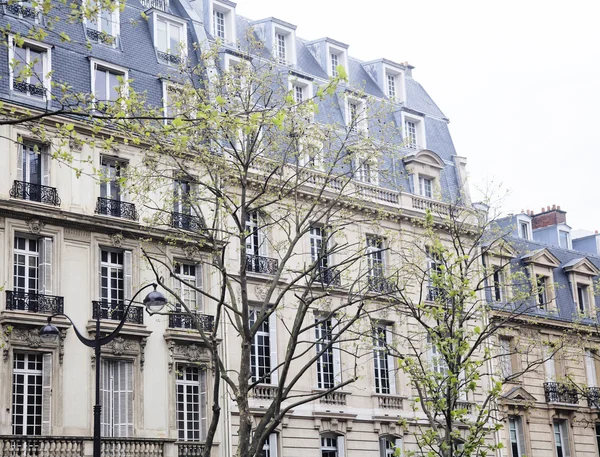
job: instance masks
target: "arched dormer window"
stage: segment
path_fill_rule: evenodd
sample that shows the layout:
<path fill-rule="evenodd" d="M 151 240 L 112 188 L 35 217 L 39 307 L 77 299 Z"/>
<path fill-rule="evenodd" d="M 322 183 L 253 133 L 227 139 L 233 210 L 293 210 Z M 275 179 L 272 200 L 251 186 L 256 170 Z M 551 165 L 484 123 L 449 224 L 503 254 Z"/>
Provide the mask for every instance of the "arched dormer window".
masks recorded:
<path fill-rule="evenodd" d="M 410 192 L 428 198 L 435 198 L 436 194 L 439 194 L 440 180 L 440 175 L 441 171 L 444 167 L 444 162 L 435 152 L 425 149 L 409 155 L 404 158 L 405 165 L 409 174 Z"/>

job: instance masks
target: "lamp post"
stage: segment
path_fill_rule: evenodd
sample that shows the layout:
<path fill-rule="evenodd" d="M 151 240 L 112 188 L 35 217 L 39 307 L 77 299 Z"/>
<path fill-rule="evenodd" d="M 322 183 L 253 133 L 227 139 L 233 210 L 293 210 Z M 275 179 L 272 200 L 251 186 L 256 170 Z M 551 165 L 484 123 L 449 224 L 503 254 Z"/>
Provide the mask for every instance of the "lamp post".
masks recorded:
<path fill-rule="evenodd" d="M 101 457 L 101 415 L 100 392 L 100 368 L 101 348 L 112 341 L 120 332 L 126 320 L 130 308 L 136 297 L 144 290 L 151 286 L 155 288 L 144 298 L 143 303 L 149 314 L 160 312 L 167 303 L 165 296 L 156 290 L 157 284 L 149 284 L 139 289 L 129 302 L 117 327 L 109 334 L 105 336 L 100 336 L 100 324 L 101 312 L 96 312 L 95 334 L 93 339 L 84 337 L 76 327 L 73 322 L 67 315 L 60 313 L 55 314 L 49 317 L 47 324 L 42 327 L 39 333 L 42 338 L 47 341 L 55 341 L 59 335 L 59 331 L 57 327 L 53 325 L 51 321 L 54 316 L 63 316 L 71 322 L 75 333 L 79 340 L 85 345 L 94 349 L 96 362 L 95 385 L 94 423 L 93 438 L 93 457 Z"/>

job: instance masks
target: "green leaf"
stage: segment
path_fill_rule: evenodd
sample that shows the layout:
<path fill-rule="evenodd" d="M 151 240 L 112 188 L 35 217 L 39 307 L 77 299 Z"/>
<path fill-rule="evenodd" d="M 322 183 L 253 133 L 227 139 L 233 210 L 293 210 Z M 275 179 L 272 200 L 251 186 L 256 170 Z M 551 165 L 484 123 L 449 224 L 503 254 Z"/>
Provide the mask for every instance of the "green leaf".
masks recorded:
<path fill-rule="evenodd" d="M 180 118 L 182 117 L 176 117 L 172 122 L 173 127 L 178 128 L 182 127 L 184 125 L 184 121 Z"/>
<path fill-rule="evenodd" d="M 339 78 L 345 81 L 348 81 L 348 75 L 345 69 L 342 65 L 338 65 L 336 68 Z"/>

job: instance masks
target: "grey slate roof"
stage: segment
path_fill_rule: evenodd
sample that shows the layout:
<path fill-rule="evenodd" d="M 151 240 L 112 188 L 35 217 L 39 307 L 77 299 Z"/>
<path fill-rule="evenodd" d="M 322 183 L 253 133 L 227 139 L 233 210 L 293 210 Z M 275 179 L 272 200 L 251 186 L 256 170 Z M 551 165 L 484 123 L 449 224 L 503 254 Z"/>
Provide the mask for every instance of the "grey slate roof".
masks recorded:
<path fill-rule="evenodd" d="M 85 27 L 82 23 L 69 24 L 61 22 L 59 31 L 64 30 L 72 39 L 72 43 L 64 44 L 53 34 L 48 35 L 47 43 L 52 46 L 53 81 L 66 81 L 78 92 L 89 92 L 91 88 L 90 57 L 129 69 L 132 89 L 146 94 L 148 103 L 154 106 L 162 106 L 162 86 L 161 77 L 176 76 L 174 69 L 158 61 L 148 23 L 141 15 L 147 9 L 137 0 L 129 0 L 120 15 L 120 45 L 116 49 L 96 43 L 89 50 L 85 45 Z M 405 79 L 406 91 L 406 102 L 398 105 L 396 111 L 385 121 L 399 129 L 395 141 L 402 143 L 400 110 L 405 110 L 425 116 L 424 124 L 427 147 L 439 155 L 447 166 L 442 170 L 440 182 L 443 198 L 454 199 L 459 195 L 460 185 L 452 158 L 456 153 L 448 128 L 447 119 L 420 84 L 413 79 L 409 70 Z M 193 66 L 198 60 L 192 43 L 203 42 L 209 31 L 201 29 L 203 25 L 192 21 L 187 12 L 199 7 L 203 2 L 190 2 L 186 0 L 171 0 L 169 13 L 186 19 L 188 26 L 188 56 Z M 348 56 L 349 89 L 362 90 L 376 100 L 384 98 L 385 94 L 360 60 Z M 297 72 L 312 76 L 317 84 L 328 78 L 326 72 L 307 47 L 308 41 L 296 37 Z M 381 164 L 382 169 L 393 170 L 394 176 L 380 181 L 383 186 L 408 191 L 408 183 L 405 178 L 406 169 L 400 157 L 383 157 Z M 340 94 L 322 105 L 316 120 L 344 124 L 345 106 Z M 0 97 L 18 103 L 31 104 L 31 100 L 13 95 L 9 87 L 9 77 L 0 78 Z M 0 14 L 0 22 L 4 25 L 9 23 L 14 31 L 25 33 L 28 24 L 8 14 Z M 237 15 L 236 20 L 237 35 L 243 47 L 251 20 Z M 8 72 L 7 47 L 0 47 L 0 67 L 3 74 Z M 197 18 L 204 18 L 203 14 L 196 10 Z M 262 57 L 269 57 L 269 51 L 265 49 Z"/>

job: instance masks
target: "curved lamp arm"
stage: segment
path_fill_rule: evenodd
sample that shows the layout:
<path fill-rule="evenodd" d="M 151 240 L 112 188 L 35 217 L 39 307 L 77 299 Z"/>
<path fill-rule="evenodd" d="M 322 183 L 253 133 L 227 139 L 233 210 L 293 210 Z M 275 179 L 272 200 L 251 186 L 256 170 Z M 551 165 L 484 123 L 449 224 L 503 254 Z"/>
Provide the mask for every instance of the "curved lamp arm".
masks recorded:
<path fill-rule="evenodd" d="M 63 316 L 71 323 L 75 333 L 79 340 L 85 345 L 94 349 L 98 341 L 101 346 L 110 343 L 119 333 L 125 323 L 130 308 L 134 301 L 141 292 L 149 287 L 153 286 L 155 290 L 157 286 L 156 282 L 145 286 L 138 290 L 130 300 L 118 325 L 111 333 L 101 338 L 97 334 L 95 339 L 90 339 L 83 336 L 70 317 L 63 313 L 57 313 L 48 317 L 48 325 L 51 325 L 52 318 L 58 316 Z"/>

